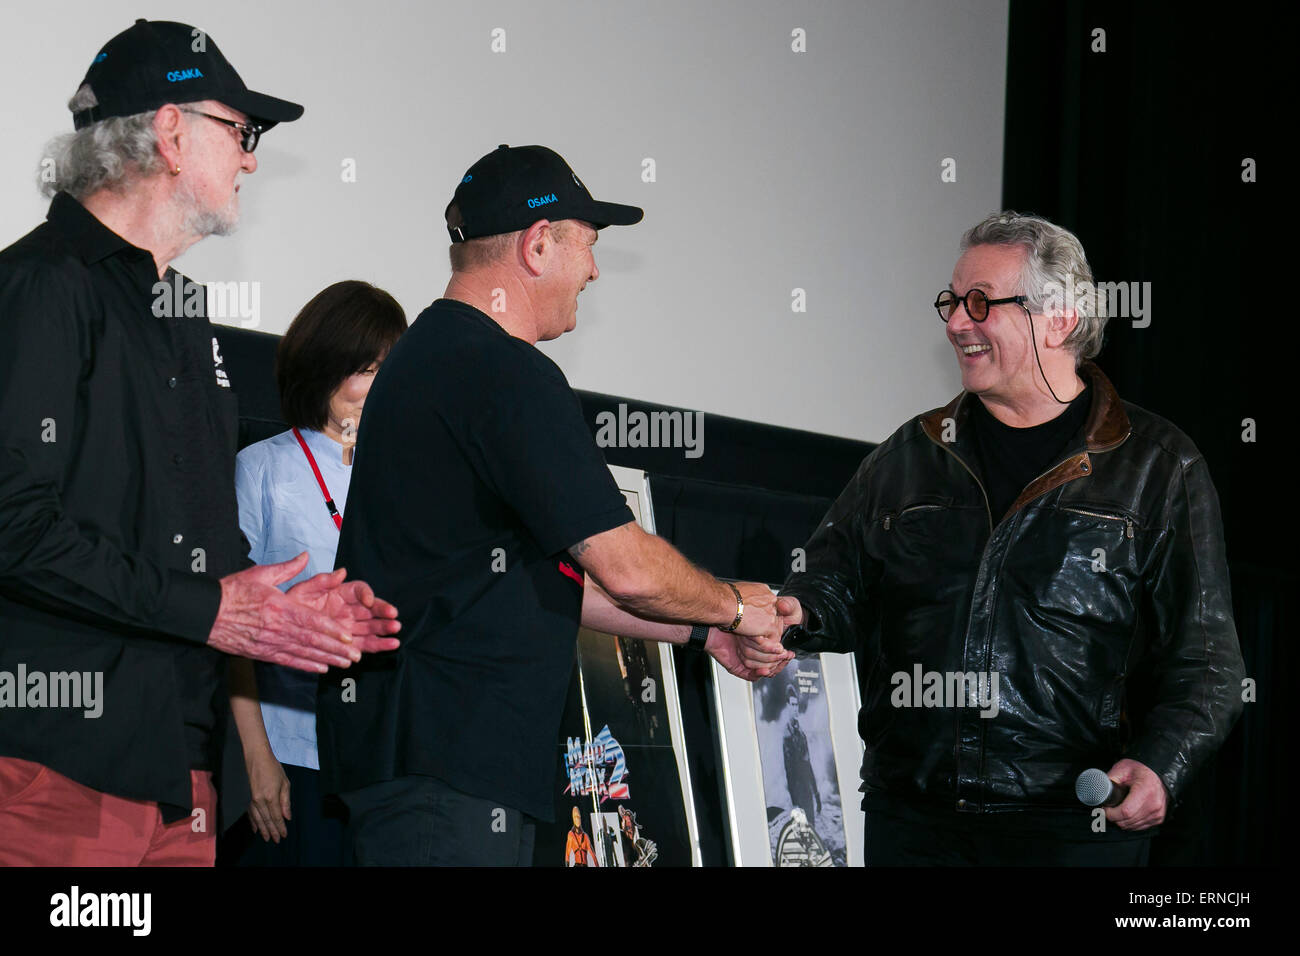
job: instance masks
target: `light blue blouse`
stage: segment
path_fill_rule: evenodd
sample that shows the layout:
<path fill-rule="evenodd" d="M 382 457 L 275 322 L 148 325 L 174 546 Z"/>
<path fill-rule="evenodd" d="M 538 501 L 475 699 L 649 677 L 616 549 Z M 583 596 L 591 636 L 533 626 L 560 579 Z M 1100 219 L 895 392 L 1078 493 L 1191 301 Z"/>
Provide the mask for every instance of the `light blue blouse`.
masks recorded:
<path fill-rule="evenodd" d="M 322 493 L 304 453 L 291 430 L 244 448 L 236 458 L 236 487 L 241 527 L 250 544 L 250 558 L 260 565 L 287 561 L 306 549 L 309 555 L 308 565 L 300 575 L 280 586 L 283 590 L 318 573 L 333 571 L 340 534 L 326 507 Z M 315 719 L 317 677 L 307 672 L 260 662 L 255 665 L 262 714 L 273 753 L 280 763 L 319 770 Z M 300 431 L 312 452 L 339 513 L 344 514 L 352 467 L 342 463 L 342 446 L 323 433 L 304 429 Z"/>

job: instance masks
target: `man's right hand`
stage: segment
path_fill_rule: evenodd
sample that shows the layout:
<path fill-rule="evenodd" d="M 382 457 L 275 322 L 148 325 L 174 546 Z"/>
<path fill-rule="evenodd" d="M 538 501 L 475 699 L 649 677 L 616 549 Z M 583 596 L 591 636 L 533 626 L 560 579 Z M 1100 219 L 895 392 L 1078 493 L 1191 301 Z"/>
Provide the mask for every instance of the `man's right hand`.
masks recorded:
<path fill-rule="evenodd" d="M 778 620 L 775 608 L 776 596 L 767 585 L 753 582 L 737 582 L 733 585 L 740 594 L 744 607 L 741 621 L 735 631 L 737 635 L 754 638 L 770 638 L 775 634 L 779 639 Z"/>
<path fill-rule="evenodd" d="M 360 659 L 361 650 L 355 645 L 352 634 L 355 624 L 353 608 L 345 602 L 318 602 L 320 610 L 306 605 L 281 592 L 276 586 L 297 576 L 307 566 L 308 554 L 304 552 L 289 561 L 251 568 L 221 578 L 222 600 L 206 644 L 222 652 L 324 674 L 330 666 L 345 667 Z M 318 575 L 310 581 L 332 579 L 337 587 L 337 574 Z"/>
<path fill-rule="evenodd" d="M 781 645 L 780 640 L 784 625 L 778 611 L 776 596 L 767 585 L 753 582 L 738 582 L 734 585 L 740 593 L 744 606 L 742 620 L 735 633 L 738 638 L 736 648 L 742 665 L 761 676 L 774 676 L 795 656 Z"/>
<path fill-rule="evenodd" d="M 786 628 L 803 622 L 803 611 L 797 598 L 783 596 L 775 599 L 772 607 L 775 617 L 772 631 L 758 636 L 745 636 L 738 643 L 737 650 L 740 658 L 745 666 L 770 676 L 780 671 L 795 655 L 781 645 L 780 640 Z M 772 671 L 771 664 L 774 654 L 781 654 L 781 663 Z M 746 598 L 746 618 L 749 606 Z"/>

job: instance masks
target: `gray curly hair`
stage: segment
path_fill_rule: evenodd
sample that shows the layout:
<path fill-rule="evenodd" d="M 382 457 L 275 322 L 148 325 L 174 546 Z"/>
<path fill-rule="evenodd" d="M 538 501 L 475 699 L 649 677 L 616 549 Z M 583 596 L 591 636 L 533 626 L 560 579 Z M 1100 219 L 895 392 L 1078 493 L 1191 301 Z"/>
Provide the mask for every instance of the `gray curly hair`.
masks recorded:
<path fill-rule="evenodd" d="M 1107 317 L 1104 297 L 1099 295 L 1081 243 L 1073 233 L 1043 218 L 1008 210 L 990 216 L 962 236 L 960 247 L 962 252 L 978 245 L 1018 245 L 1027 250 L 1020 280 L 1020 293 L 1026 295 L 1030 311 L 1043 312 L 1045 306 L 1072 306 L 1078 318 L 1077 325 L 1065 341 L 1064 346 L 1075 355 L 1076 366 L 1096 356 L 1101 350 Z"/>
<path fill-rule="evenodd" d="M 119 190 L 132 183 L 162 170 L 163 163 L 153 126 L 156 109 L 128 116 L 107 118 L 71 133 L 56 136 L 47 143 L 37 176 L 38 188 L 48 198 L 61 191 L 68 193 L 79 200 L 101 189 Z M 99 104 L 89 84 L 83 84 L 68 103 L 68 109 L 74 113 Z"/>

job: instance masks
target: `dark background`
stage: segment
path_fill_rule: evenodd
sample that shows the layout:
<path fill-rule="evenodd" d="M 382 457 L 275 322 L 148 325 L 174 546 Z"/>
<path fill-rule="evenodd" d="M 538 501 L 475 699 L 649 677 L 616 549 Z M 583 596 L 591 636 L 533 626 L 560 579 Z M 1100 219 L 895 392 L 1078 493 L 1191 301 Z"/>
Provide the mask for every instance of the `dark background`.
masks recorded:
<path fill-rule="evenodd" d="M 1294 511 L 1278 491 L 1291 412 L 1282 400 L 1283 358 L 1291 344 L 1275 334 L 1290 310 L 1270 307 L 1292 280 L 1271 267 L 1283 217 L 1273 156 L 1282 121 L 1293 123 L 1294 106 L 1284 94 L 1275 65 L 1295 59 L 1280 49 L 1286 34 L 1256 9 L 1135 3 L 1011 2 L 1003 188 L 1004 207 L 1042 215 L 1078 234 L 1098 281 L 1150 281 L 1152 288 L 1151 325 L 1140 330 L 1119 319 L 1108 324 L 1105 348 L 1097 360 L 1121 396 L 1176 423 L 1203 452 L 1220 495 L 1237 627 L 1248 674 L 1259 689 L 1213 767 L 1201 776 L 1153 849 L 1153 863 L 1280 863 L 1283 845 L 1271 835 L 1281 811 L 1270 769 L 1285 766 L 1282 742 L 1285 720 L 1278 692 L 1295 659 L 1283 635 L 1296 633 L 1294 606 L 1283 597 L 1297 594 Z M 1254 158 L 1259 182 L 1242 182 L 1242 162 Z M 1095 28 L 1105 29 L 1106 52 L 1091 52 Z M 1256 422 L 1256 442 L 1242 442 L 1244 419 Z"/>
<path fill-rule="evenodd" d="M 1279 487 L 1291 411 L 1281 400 L 1284 355 L 1296 348 L 1283 334 L 1293 280 L 1270 269 L 1282 215 L 1272 148 L 1280 125 L 1293 123 L 1294 107 L 1270 71 L 1281 32 L 1250 8 L 1194 17 L 1181 6 L 1011 2 L 1002 206 L 1042 215 L 1079 235 L 1098 281 L 1151 282 L 1151 325 L 1137 330 L 1126 320 L 1111 321 L 1099 363 L 1123 397 L 1178 424 L 1205 455 L 1220 496 L 1229 559 L 1235 619 L 1248 674 L 1258 682 L 1258 701 L 1249 705 L 1215 762 L 1198 777 L 1154 844 L 1153 865 L 1279 863 L 1284 847 L 1276 837 L 1285 722 L 1278 691 L 1293 665 L 1294 610 L 1284 597 L 1300 591 L 1293 551 L 1296 523 L 1290 497 Z M 687 460 L 679 449 L 605 449 L 608 461 L 650 473 L 657 530 L 696 562 L 725 577 L 776 582 L 784 580 L 792 558 L 872 445 L 708 415 L 709 456 Z M 719 755 L 697 744 L 716 739 L 709 667 L 700 655 L 675 650 L 704 863 L 730 863 Z M 256 441 L 282 430 L 271 369 L 275 336 L 223 328 L 223 353 L 241 403 L 241 441 Z M 603 394 L 579 393 L 594 433 L 596 414 L 626 401 L 631 411 L 664 407 Z M 1260 182 L 1242 182 L 1242 160 L 1255 159 Z M 1105 29 L 1106 52 L 1091 52 L 1094 28 Z M 1256 442 L 1242 442 L 1243 419 L 1255 421 Z M 936 393 L 936 407 L 952 397 Z"/>

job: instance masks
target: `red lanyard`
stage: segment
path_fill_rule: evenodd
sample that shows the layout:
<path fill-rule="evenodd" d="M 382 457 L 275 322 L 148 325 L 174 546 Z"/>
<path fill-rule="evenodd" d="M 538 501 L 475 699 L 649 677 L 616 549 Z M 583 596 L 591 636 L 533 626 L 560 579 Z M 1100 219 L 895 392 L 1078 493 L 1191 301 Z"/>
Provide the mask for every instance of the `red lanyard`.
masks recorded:
<path fill-rule="evenodd" d="M 314 457 L 298 429 L 295 426 L 292 430 L 300 445 L 309 463 L 324 497 L 327 508 L 337 528 L 341 530 L 343 520 L 336 507 Z"/>

